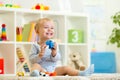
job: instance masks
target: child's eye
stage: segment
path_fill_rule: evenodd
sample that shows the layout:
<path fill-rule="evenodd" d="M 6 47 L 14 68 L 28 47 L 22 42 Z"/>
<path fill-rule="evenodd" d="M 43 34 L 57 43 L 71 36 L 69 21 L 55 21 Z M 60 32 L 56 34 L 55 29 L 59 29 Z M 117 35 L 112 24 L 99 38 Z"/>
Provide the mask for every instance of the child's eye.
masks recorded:
<path fill-rule="evenodd" d="M 45 27 L 45 29 L 49 27 L 45 26 L 44 29 Z"/>
<path fill-rule="evenodd" d="M 52 26 L 51 29 L 54 29 Z"/>

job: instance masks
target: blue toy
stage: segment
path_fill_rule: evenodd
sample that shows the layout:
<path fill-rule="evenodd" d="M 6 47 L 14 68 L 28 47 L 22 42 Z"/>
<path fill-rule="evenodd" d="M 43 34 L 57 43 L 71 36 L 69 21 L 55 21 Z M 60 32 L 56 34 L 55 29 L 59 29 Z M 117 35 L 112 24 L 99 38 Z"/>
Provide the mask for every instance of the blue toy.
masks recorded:
<path fill-rule="evenodd" d="M 114 52 L 92 52 L 91 55 L 91 64 L 95 64 L 94 65 L 95 68 L 94 73 L 116 73 L 116 57 L 114 56 L 116 56 Z"/>
<path fill-rule="evenodd" d="M 46 43 L 47 46 L 48 44 L 50 50 L 51 49 L 54 47 L 54 42 L 51 40 L 47 40 Z"/>

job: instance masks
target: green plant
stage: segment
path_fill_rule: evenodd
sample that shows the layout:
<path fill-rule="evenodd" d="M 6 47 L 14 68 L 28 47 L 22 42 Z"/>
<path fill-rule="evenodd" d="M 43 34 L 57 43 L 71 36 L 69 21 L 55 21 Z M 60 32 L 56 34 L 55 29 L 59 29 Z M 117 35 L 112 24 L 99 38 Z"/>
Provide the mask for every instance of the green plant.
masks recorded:
<path fill-rule="evenodd" d="M 120 49 L 120 12 L 116 12 L 118 13 L 115 13 L 115 15 L 111 16 L 111 18 L 113 22 L 115 25 L 115 26 L 112 31 L 111 36 L 110 34 L 108 41 L 108 45 L 109 43 L 113 44 L 117 44 L 117 48 L 118 46 Z"/>

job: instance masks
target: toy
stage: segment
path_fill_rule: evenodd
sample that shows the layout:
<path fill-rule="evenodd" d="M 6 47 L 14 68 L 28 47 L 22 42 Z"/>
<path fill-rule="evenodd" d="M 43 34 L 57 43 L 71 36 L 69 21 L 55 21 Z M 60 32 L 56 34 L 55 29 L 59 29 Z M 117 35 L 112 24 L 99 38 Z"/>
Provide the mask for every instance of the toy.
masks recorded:
<path fill-rule="evenodd" d="M 17 4 L 13 4 L 12 7 L 13 8 L 21 8 L 21 6 Z"/>
<path fill-rule="evenodd" d="M 0 3 L 0 7 L 13 8 L 21 8 L 21 6 L 17 4 L 3 4 L 1 1 Z"/>
<path fill-rule="evenodd" d="M 44 10 L 49 10 L 49 6 L 44 6 Z"/>
<path fill-rule="evenodd" d="M 18 41 L 22 41 L 22 28 L 21 27 L 17 27 L 16 30 L 16 40 Z"/>
<path fill-rule="evenodd" d="M 49 10 L 49 6 L 46 6 L 42 4 L 37 3 L 39 4 L 37 4 L 31 8 L 34 10 Z"/>
<path fill-rule="evenodd" d="M 44 72 L 50 76 L 56 76 L 57 75 L 56 72 Z"/>
<path fill-rule="evenodd" d="M 19 59 L 20 62 L 24 62 L 25 59 L 23 53 L 20 48 L 17 48 L 16 51 L 17 51 L 17 55 Z"/>
<path fill-rule="evenodd" d="M 16 4 L 5 4 L 5 7 L 10 8 L 21 8 L 21 6 Z"/>
<path fill-rule="evenodd" d="M 83 30 L 77 29 L 69 29 L 68 32 L 68 43 L 83 43 L 84 41 L 84 34 Z"/>
<path fill-rule="evenodd" d="M 5 7 L 12 7 L 12 4 L 5 4 Z"/>
<path fill-rule="evenodd" d="M 48 74 L 47 74 L 44 72 L 39 72 L 40 76 L 46 77 L 50 75 Z"/>
<path fill-rule="evenodd" d="M 47 40 L 46 43 L 47 46 L 48 44 L 50 50 L 51 49 L 54 47 L 54 42 L 51 40 Z"/>
<path fill-rule="evenodd" d="M 49 76 L 56 76 L 56 72 L 40 72 L 40 74 L 39 72 L 40 76 L 46 77 Z"/>
<path fill-rule="evenodd" d="M 0 41 L 2 41 L 1 37 L 1 33 L 0 36 Z"/>
<path fill-rule="evenodd" d="M 56 72 L 51 72 L 53 73 L 49 73 L 49 76 L 56 76 L 57 75 Z"/>
<path fill-rule="evenodd" d="M 24 67 L 25 72 L 30 72 L 29 68 L 26 62 L 23 67 Z"/>
<path fill-rule="evenodd" d="M 26 56 L 23 50 L 25 49 L 22 50 L 22 47 L 17 47 L 16 50 L 17 56 L 19 60 L 17 63 L 17 67 L 18 65 L 17 70 L 18 72 L 22 70 L 24 70 L 24 72 L 30 72 L 31 68 L 30 69 L 30 64 L 27 57 Z"/>
<path fill-rule="evenodd" d="M 17 72 L 17 76 L 20 76 L 18 77 L 24 76 L 24 72 Z"/>
<path fill-rule="evenodd" d="M 6 41 L 7 40 L 6 31 L 6 25 L 4 24 L 2 24 L 2 30 L 1 39 L 2 41 Z"/>
<path fill-rule="evenodd" d="M 82 61 L 81 58 L 80 54 L 77 52 L 72 53 L 70 54 L 70 58 L 69 65 L 72 66 L 72 67 L 82 71 L 83 70 L 85 70 L 85 66 Z"/>
<path fill-rule="evenodd" d="M 4 74 L 4 59 L 2 58 L 0 58 L 0 74 Z"/>

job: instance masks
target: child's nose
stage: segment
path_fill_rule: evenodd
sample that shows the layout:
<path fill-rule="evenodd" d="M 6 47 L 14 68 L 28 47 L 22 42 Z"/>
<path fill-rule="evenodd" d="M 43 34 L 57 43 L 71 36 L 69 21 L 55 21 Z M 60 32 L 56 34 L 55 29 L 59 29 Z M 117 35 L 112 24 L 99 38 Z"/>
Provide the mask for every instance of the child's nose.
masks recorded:
<path fill-rule="evenodd" d="M 48 28 L 48 31 L 51 31 L 51 28 Z"/>

